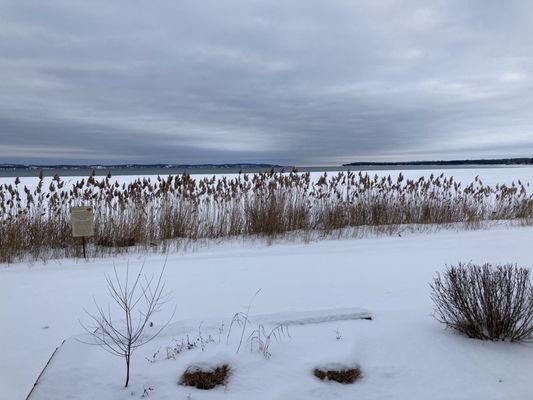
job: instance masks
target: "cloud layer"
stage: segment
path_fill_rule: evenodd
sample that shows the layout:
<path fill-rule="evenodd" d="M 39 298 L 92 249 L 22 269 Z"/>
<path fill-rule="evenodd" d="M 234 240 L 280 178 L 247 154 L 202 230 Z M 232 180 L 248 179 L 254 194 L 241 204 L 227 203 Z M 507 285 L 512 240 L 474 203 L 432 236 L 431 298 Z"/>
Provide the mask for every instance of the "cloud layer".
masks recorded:
<path fill-rule="evenodd" d="M 245 0 L 216 1 L 170 0 L 136 1 L 0 0 L 0 162 L 76 162 L 164 162 L 187 163 L 226 162 L 273 162 L 291 164 L 331 164 L 354 161 L 530 156 L 533 152 L 533 7 L 529 1 L 490 2 L 484 1 L 327 1 L 291 0 L 280 2 Z"/>

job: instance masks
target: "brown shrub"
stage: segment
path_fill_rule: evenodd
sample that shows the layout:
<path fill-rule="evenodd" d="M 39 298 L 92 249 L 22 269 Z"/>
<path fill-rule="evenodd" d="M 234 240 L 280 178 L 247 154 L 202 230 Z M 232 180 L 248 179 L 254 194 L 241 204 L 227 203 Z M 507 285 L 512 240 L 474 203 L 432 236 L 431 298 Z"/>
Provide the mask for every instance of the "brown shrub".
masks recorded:
<path fill-rule="evenodd" d="M 313 372 L 316 377 L 321 380 L 329 380 L 334 381 L 345 384 L 350 384 L 359 379 L 362 375 L 361 371 L 359 367 L 336 367 L 334 368 L 315 368 Z"/>
<path fill-rule="evenodd" d="M 183 374 L 179 382 L 180 385 L 191 386 L 204 390 L 208 390 L 220 385 L 224 385 L 226 382 L 230 372 L 230 367 L 226 364 L 214 368 L 195 365 L 188 367 L 186 371 Z"/>

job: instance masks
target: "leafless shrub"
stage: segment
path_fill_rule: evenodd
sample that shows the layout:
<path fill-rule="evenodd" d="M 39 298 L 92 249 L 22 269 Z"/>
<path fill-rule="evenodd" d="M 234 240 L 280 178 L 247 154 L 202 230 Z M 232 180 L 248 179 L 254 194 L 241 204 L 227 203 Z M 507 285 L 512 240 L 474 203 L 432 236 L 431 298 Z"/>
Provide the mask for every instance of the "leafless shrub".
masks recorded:
<path fill-rule="evenodd" d="M 431 297 L 435 305 L 436 318 L 447 326 L 469 337 L 487 340 L 508 340 L 513 342 L 528 339 L 533 335 L 533 290 L 529 270 L 515 265 L 490 265 L 461 264 L 447 268 L 442 275 L 438 274 L 431 285 Z"/>
<path fill-rule="evenodd" d="M 316 232 L 324 235 L 341 228 L 368 226 L 381 227 L 405 224 L 465 223 L 472 227 L 481 220 L 508 220 L 533 221 L 533 196 L 528 190 L 529 185 L 520 181 L 507 185 L 487 186 L 478 178 L 466 186 L 443 174 L 409 180 L 401 174 L 396 178 L 348 172 L 329 175 L 325 173 L 317 180 L 311 180 L 310 173 L 278 173 L 272 171 L 253 175 L 241 174 L 234 178 L 220 177 L 195 179 L 188 174 L 153 178 L 142 177 L 126 184 L 113 181 L 110 175 L 103 177 L 91 176 L 68 185 L 57 175 L 51 179 L 41 176 L 36 187 L 29 188 L 16 179 L 13 184 L 0 184 L 0 262 L 12 262 L 23 258 L 46 259 L 81 255 L 79 241 L 71 237 L 70 206 L 92 205 L 95 215 L 95 234 L 88 244 L 88 255 L 92 256 L 126 251 L 133 246 L 144 249 L 167 249 L 166 241 L 184 239 L 192 240 L 222 238 L 237 235 L 258 235 L 272 238 L 287 232 Z"/>
<path fill-rule="evenodd" d="M 110 306 L 106 309 L 95 302 L 97 312 L 93 314 L 86 312 L 92 323 L 88 324 L 80 323 L 86 332 L 90 335 L 91 339 L 82 343 L 99 346 L 111 354 L 124 359 L 126 368 L 125 388 L 129 385 L 131 359 L 135 350 L 153 340 L 167 326 L 168 322 L 153 332 L 147 333 L 146 328 L 150 326 L 152 316 L 160 310 L 167 300 L 167 295 L 164 291 L 165 285 L 163 278 L 164 266 L 159 276 L 151 275 L 150 277 L 142 274 L 142 267 L 131 284 L 129 277 L 129 266 L 124 278 L 119 277 L 115 267 L 113 277 L 106 274 L 106 281 L 109 296 L 120 309 L 121 319 L 115 319 Z"/>

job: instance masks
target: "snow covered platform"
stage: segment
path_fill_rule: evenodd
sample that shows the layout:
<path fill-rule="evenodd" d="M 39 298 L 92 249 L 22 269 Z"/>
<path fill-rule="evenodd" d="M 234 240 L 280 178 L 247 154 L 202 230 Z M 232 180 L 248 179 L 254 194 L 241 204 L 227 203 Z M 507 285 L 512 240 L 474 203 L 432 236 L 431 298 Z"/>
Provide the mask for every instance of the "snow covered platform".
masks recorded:
<path fill-rule="evenodd" d="M 291 334 L 295 327 L 297 332 L 304 333 L 303 337 L 314 331 L 324 331 L 329 340 L 324 337 L 325 341 L 340 341 L 344 338 L 338 326 L 350 326 L 355 320 L 372 320 L 372 314 L 361 307 L 300 312 L 267 314 L 248 316 L 246 327 L 232 319 L 214 318 L 207 320 L 191 320 L 176 322 L 168 325 L 160 336 L 136 354 L 138 372 L 134 376 L 144 376 L 138 379 L 144 383 L 141 395 L 157 398 L 167 398 L 161 394 L 157 395 L 155 385 L 147 382 L 157 382 L 162 373 L 162 368 L 170 370 L 163 374 L 169 376 L 174 372 L 175 376 L 160 386 L 158 391 L 169 395 L 194 391 L 190 388 L 176 387 L 179 371 L 183 372 L 189 365 L 208 365 L 218 362 L 227 362 L 236 371 L 249 369 L 249 362 L 261 371 L 261 363 L 268 367 L 275 353 L 284 346 L 298 347 Z M 97 397 L 105 399 L 113 393 L 120 398 L 120 394 L 128 390 L 119 389 L 122 378 L 123 366 L 97 346 L 87 346 L 91 339 L 89 335 L 78 335 L 65 340 L 54 353 L 36 383 L 28 400 L 63 399 L 91 399 L 98 393 Z M 253 337 L 258 335 L 261 326 L 267 334 L 281 325 L 285 329 L 273 335 L 269 344 L 259 344 Z M 336 357 L 335 362 L 340 355 L 340 361 L 351 361 L 350 357 L 342 356 L 342 350 Z M 326 329 L 309 328 L 309 325 L 326 324 Z M 140 386 L 133 383 L 130 394 L 140 390 Z M 304 346 L 320 346 L 320 343 L 310 344 L 308 336 Z M 241 348 L 237 354 L 243 328 L 244 338 Z M 313 365 L 309 364 L 304 370 L 307 373 L 312 370 Z M 88 384 L 87 390 L 80 390 L 79 386 Z M 75 385 L 65 385 L 65 382 L 75 382 Z M 252 394 L 256 391 L 250 388 Z M 282 370 L 287 367 L 280 366 Z"/>
<path fill-rule="evenodd" d="M 275 314 L 249 319 L 241 349 L 237 354 L 242 328 L 234 324 L 229 333 L 231 319 L 190 320 L 172 324 L 161 336 L 138 351 L 134 357 L 130 387 L 123 389 L 124 369 L 122 360 L 111 356 L 98 347 L 80 343 L 75 336 L 64 343 L 42 376 L 30 400 L 87 399 L 113 400 L 138 398 L 159 399 L 312 399 L 443 399 L 525 399 L 529 395 L 533 376 L 530 366 L 533 358 L 533 345 L 527 344 L 491 343 L 468 339 L 445 331 L 431 321 L 422 321 L 416 316 L 400 313 L 383 313 L 372 320 L 354 319 L 355 316 L 365 317 L 371 315 L 361 310 L 332 310 L 315 312 Z M 207 391 L 179 385 L 180 375 L 191 365 L 217 366 L 228 363 L 232 371 L 226 385 Z M 313 374 L 314 368 L 322 365 L 361 365 L 362 377 L 351 385 L 320 381 Z M 281 334 L 268 345 L 268 357 L 249 339 L 261 323 L 269 327 L 286 320 L 290 325 L 288 334 Z"/>
<path fill-rule="evenodd" d="M 314 324 L 339 321 L 356 320 L 360 319 L 371 320 L 373 315 L 367 310 L 360 308 L 344 308 L 342 309 L 316 310 L 304 312 L 283 313 L 258 315 L 249 317 L 250 321 L 261 324 L 280 325 L 285 325 L 289 326 Z"/>

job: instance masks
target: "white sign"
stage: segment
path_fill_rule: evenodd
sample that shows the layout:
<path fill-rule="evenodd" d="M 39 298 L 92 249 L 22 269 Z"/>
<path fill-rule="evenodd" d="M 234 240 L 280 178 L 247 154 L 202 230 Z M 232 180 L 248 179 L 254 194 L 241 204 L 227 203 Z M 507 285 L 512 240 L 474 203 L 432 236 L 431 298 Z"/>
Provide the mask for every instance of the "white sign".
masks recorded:
<path fill-rule="evenodd" d="M 94 232 L 93 219 L 93 211 L 92 207 L 88 206 L 84 206 L 80 207 L 71 207 L 71 213 L 72 233 L 73 237 L 84 237 L 93 236 Z"/>

